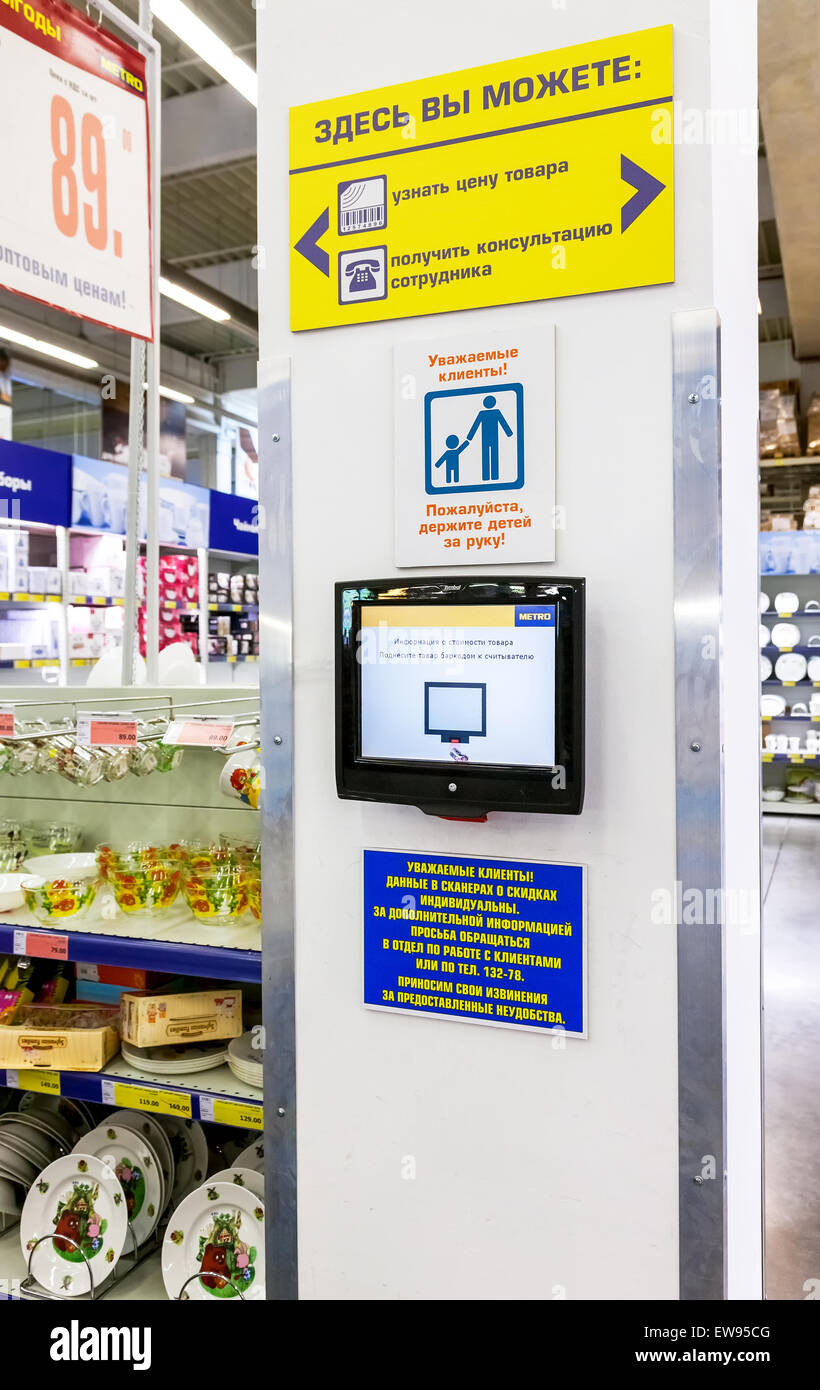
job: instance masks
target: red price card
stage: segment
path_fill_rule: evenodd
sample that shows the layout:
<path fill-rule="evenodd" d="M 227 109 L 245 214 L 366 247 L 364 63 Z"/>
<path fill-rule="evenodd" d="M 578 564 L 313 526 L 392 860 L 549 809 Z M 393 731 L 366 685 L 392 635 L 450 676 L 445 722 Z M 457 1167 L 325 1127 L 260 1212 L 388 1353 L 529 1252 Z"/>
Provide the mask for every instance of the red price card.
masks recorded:
<path fill-rule="evenodd" d="M 7 1 L 0 5 L 0 127 L 3 133 L 3 196 L 0 202 L 0 242 L 4 248 L 0 283 L 9 290 L 134 336 L 152 339 L 148 115 L 145 59 L 140 53 L 59 0 L 35 0 L 32 4 Z"/>
<path fill-rule="evenodd" d="M 167 730 L 164 741 L 168 744 L 219 748 L 226 747 L 233 731 L 234 719 L 173 720 Z"/>
<path fill-rule="evenodd" d="M 0 710 L 0 738 L 13 737 L 15 732 L 15 720 L 13 708 L 3 707 Z"/>
<path fill-rule="evenodd" d="M 137 742 L 137 722 L 132 714 L 89 713 L 78 714 L 76 738 L 79 744 L 90 747 L 134 747 Z"/>
<path fill-rule="evenodd" d="M 68 960 L 68 937 L 64 935 L 56 935 L 41 933 L 27 932 L 23 930 L 16 930 L 14 934 L 14 953 L 22 956 L 56 960 Z"/>

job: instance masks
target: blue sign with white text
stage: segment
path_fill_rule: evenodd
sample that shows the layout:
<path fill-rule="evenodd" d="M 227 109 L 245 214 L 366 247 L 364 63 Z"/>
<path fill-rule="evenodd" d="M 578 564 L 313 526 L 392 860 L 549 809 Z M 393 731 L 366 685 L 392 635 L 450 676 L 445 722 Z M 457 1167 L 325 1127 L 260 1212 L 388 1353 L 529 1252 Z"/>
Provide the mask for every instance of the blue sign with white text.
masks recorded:
<path fill-rule="evenodd" d="M 71 519 L 71 455 L 9 441 L 0 441 L 0 519 L 68 527 Z"/>
<path fill-rule="evenodd" d="M 586 1036 L 586 970 L 585 871 L 583 866 L 456 855 L 365 849 L 364 854 L 364 1005 L 376 1008 L 409 1012 L 439 1018 Z"/>
<path fill-rule="evenodd" d="M 210 492 L 210 549 L 253 555 L 258 554 L 258 503 L 246 497 L 215 491 Z"/>

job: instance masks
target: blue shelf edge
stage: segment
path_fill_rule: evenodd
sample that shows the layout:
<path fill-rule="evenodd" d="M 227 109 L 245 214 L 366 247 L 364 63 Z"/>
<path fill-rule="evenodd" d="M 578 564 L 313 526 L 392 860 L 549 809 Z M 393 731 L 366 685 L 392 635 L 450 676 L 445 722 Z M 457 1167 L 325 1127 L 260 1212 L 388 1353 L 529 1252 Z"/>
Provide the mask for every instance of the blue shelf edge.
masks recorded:
<path fill-rule="evenodd" d="M 138 938 L 55 930 L 0 922 L 0 953 L 13 953 L 14 931 L 23 930 L 32 934 L 67 936 L 69 961 L 145 969 L 174 974 L 186 974 L 207 978 L 218 977 L 238 983 L 261 983 L 261 952 L 233 948 L 151 940 Z"/>
<path fill-rule="evenodd" d="M 181 1082 L 159 1081 L 147 1075 L 142 1083 L 106 1072 L 103 1068 L 101 1072 L 82 1072 L 60 1071 L 60 1095 L 72 1099 L 98 1104 L 108 1104 L 103 1099 L 102 1087 L 104 1082 L 112 1082 L 121 1087 L 133 1086 L 135 1090 L 145 1089 L 178 1094 L 191 1098 L 191 1118 L 198 1121 L 207 1120 L 207 1115 L 203 1115 L 201 1102 L 224 1101 L 238 1107 L 263 1108 L 263 1096 L 253 1100 L 237 1097 L 220 1091 L 208 1092 L 185 1087 Z M 8 1086 L 8 1074 L 6 1069 L 0 1069 L 0 1086 Z M 234 1127 L 247 1128 L 238 1117 Z M 136 1105 L 125 1107 L 140 1112 L 142 1107 Z M 227 1124 L 233 1124 L 231 1120 L 222 1120 Z"/>

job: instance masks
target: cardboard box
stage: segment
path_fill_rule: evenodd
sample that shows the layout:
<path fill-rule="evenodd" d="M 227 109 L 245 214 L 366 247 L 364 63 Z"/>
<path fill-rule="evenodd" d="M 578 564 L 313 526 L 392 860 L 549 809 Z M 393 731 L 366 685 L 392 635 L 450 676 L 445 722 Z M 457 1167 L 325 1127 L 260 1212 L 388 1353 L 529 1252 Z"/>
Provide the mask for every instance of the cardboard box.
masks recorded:
<path fill-rule="evenodd" d="M 46 581 L 45 592 L 54 595 L 62 595 L 62 571 L 57 567 L 48 567 L 45 569 Z"/>
<path fill-rule="evenodd" d="M 40 1005 L 32 1004 L 19 1008 L 13 1024 L 0 1026 L 0 1067 L 16 1069 L 40 1069 L 97 1072 L 119 1051 L 118 1008 L 83 1004 Z M 81 1017 L 85 1018 L 87 1026 L 77 1026 Z"/>
<path fill-rule="evenodd" d="M 189 993 L 124 994 L 122 998 L 122 1038 L 137 1047 L 234 1038 L 242 1034 L 242 990 L 226 987 Z"/>

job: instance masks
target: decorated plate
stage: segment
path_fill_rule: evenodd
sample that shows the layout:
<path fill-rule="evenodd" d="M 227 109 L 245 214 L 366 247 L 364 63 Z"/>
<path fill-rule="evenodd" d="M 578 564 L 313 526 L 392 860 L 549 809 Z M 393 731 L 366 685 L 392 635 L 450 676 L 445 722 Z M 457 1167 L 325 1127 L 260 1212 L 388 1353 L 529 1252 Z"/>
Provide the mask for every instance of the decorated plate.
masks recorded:
<path fill-rule="evenodd" d="M 162 1211 L 165 1210 L 171 1198 L 174 1182 L 174 1161 L 170 1142 L 166 1133 L 155 1117 L 141 1112 L 124 1109 L 115 1112 L 108 1117 L 107 1123 L 129 1129 L 142 1135 L 149 1143 L 156 1154 L 158 1160 L 163 1182 Z"/>
<path fill-rule="evenodd" d="M 124 1193 L 112 1167 L 93 1156 L 71 1154 L 57 1160 L 44 1169 L 26 1197 L 20 1221 L 20 1238 L 24 1259 L 31 1262 L 31 1273 L 42 1287 L 66 1297 L 76 1297 L 90 1292 L 92 1281 L 97 1289 L 113 1271 L 125 1245 L 128 1225 Z M 38 1244 L 38 1239 L 52 1236 Z"/>
<path fill-rule="evenodd" d="M 145 1138 L 133 1130 L 104 1123 L 79 1141 L 73 1153 L 97 1157 L 113 1169 L 124 1193 L 127 1217 L 137 1246 L 141 1246 L 151 1235 L 160 1219 L 164 1189 L 162 1177 L 156 1153 Z"/>
<path fill-rule="evenodd" d="M 263 1172 L 264 1160 L 264 1144 L 262 1135 L 258 1135 L 254 1141 L 239 1153 L 235 1157 L 232 1167 L 247 1167 L 259 1172 Z"/>
<path fill-rule="evenodd" d="M 240 1295 L 247 1300 L 265 1300 L 264 1254 L 264 1202 L 252 1192 L 234 1183 L 210 1181 L 189 1195 L 173 1213 L 167 1227 L 162 1252 L 163 1281 L 170 1299 L 179 1299 L 185 1285 L 183 1297 L 196 1301 L 240 1301 Z"/>
<path fill-rule="evenodd" d="M 164 1115 L 156 1117 L 170 1141 L 175 1167 L 174 1184 L 171 1200 L 174 1208 L 205 1180 L 208 1167 L 208 1148 L 204 1131 L 197 1121 Z"/>
<path fill-rule="evenodd" d="M 258 1171 L 246 1168 L 228 1168 L 212 1175 L 209 1179 L 209 1183 L 233 1183 L 241 1187 L 245 1187 L 256 1196 L 264 1200 L 264 1175 Z"/>

